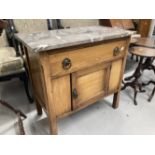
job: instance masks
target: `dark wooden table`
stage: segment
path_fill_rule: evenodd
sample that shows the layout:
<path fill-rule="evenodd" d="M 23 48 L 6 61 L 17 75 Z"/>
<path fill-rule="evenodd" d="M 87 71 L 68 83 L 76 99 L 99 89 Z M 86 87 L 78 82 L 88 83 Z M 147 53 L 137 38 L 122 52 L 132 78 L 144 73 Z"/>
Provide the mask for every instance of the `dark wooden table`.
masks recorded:
<path fill-rule="evenodd" d="M 137 42 L 135 44 L 136 46 L 140 46 L 150 48 L 154 48 L 155 50 L 155 39 L 151 38 L 147 38 L 143 37 L 145 38 L 139 38 Z M 148 58 L 147 63 L 148 68 L 147 66 L 148 70 L 149 69 L 153 67 L 154 69 L 155 67 L 153 64 L 153 60 L 155 59 L 152 59 Z M 148 100 L 149 101 L 151 101 L 153 96 L 155 92 L 155 86 L 154 87 L 154 88 Z M 149 81 L 148 84 L 153 83 L 155 85 L 155 82 L 153 81 Z"/>
<path fill-rule="evenodd" d="M 144 47 L 153 48 L 155 48 L 155 39 L 151 38 L 140 38 L 136 41 L 138 42 L 133 43 L 133 45 Z"/>
<path fill-rule="evenodd" d="M 134 104 L 137 105 L 136 97 L 138 92 L 145 92 L 145 89 L 144 91 L 143 86 L 145 86 L 151 83 L 153 83 L 155 85 L 155 82 L 153 81 L 149 81 L 148 83 L 144 83 L 140 82 L 140 79 L 142 76 L 143 71 L 147 69 L 148 70 L 153 70 L 155 74 L 155 65 L 154 67 L 153 63 L 155 56 L 155 49 L 146 47 L 134 46 L 136 47 L 132 47 L 132 49 L 130 51 L 131 54 L 135 55 L 140 57 L 140 60 L 138 65 L 134 73 L 130 76 L 124 79 L 125 81 L 129 81 L 127 82 L 122 82 L 124 83 L 124 87 L 123 85 L 122 90 L 129 86 L 133 88 L 134 90 Z M 154 88 L 151 95 L 148 100 L 151 101 L 152 98 L 155 92 L 155 87 Z M 152 43 L 151 41 L 150 43 Z"/>

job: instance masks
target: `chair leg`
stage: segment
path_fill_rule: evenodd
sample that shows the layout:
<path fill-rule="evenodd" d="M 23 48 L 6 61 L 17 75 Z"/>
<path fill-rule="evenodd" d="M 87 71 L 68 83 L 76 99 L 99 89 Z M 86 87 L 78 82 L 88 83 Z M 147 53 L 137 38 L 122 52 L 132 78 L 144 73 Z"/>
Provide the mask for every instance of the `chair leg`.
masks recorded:
<path fill-rule="evenodd" d="M 131 60 L 135 59 L 134 58 L 134 55 L 132 53 L 131 55 Z"/>
<path fill-rule="evenodd" d="M 137 105 L 137 100 L 136 99 L 137 95 L 137 91 L 134 87 L 134 105 Z"/>
<path fill-rule="evenodd" d="M 138 56 L 136 56 L 136 62 L 140 61 L 139 60 Z"/>
<path fill-rule="evenodd" d="M 149 98 L 148 99 L 149 103 L 151 101 L 155 93 L 155 86 Z"/>
<path fill-rule="evenodd" d="M 28 78 L 26 74 L 27 73 L 24 73 L 22 78 L 23 80 L 25 91 L 27 96 L 30 103 L 33 103 L 34 101 L 33 97 L 31 97 L 29 90 L 29 83 Z"/>
<path fill-rule="evenodd" d="M 20 135 L 25 135 L 25 132 L 23 124 L 23 119 L 22 118 L 26 119 L 27 117 L 23 112 L 17 109 L 16 109 L 12 106 L 6 102 L 2 100 L 0 100 L 0 104 L 1 104 L 6 107 L 12 111 L 17 115 L 18 119 L 18 123 L 19 127 Z"/>

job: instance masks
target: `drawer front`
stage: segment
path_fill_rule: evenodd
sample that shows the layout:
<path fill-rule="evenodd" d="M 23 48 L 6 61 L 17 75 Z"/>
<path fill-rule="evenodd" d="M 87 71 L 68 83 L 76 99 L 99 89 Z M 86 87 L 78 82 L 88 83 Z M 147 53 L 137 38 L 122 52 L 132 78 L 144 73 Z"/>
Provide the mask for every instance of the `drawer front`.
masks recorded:
<path fill-rule="evenodd" d="M 53 77 L 62 75 L 70 73 L 86 68 L 96 65 L 114 58 L 124 56 L 124 55 L 126 51 L 127 42 L 124 38 L 124 40 L 109 42 L 111 43 L 104 43 L 100 45 L 93 46 L 79 49 L 68 51 L 50 55 L 50 62 L 51 76 L 53 76 Z"/>

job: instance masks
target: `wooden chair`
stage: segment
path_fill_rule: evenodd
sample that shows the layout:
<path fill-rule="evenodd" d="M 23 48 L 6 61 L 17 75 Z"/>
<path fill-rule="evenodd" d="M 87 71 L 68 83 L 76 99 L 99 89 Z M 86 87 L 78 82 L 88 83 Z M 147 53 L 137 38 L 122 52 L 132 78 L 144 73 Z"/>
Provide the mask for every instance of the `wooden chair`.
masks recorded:
<path fill-rule="evenodd" d="M 54 20 L 47 19 L 49 20 L 44 19 L 34 20 L 36 19 L 24 20 L 25 19 L 18 20 L 9 19 L 7 20 L 1 20 L 0 23 L 1 31 L 0 31 L 2 34 L 0 38 L 0 82 L 10 80 L 13 78 L 19 78 L 24 84 L 25 90 L 30 103 L 34 102 L 33 101 L 32 95 L 30 95 L 29 90 L 29 84 L 28 69 L 26 66 L 24 53 L 21 46 L 20 45 L 16 40 L 14 36 L 14 34 L 19 32 L 30 33 L 45 31 L 58 28 L 63 28 L 61 25 L 60 21 L 58 19 L 54 21 Z M 3 31 L 2 28 L 6 28 Z"/>
<path fill-rule="evenodd" d="M 14 33 L 31 33 L 47 31 L 55 29 L 59 29 L 64 27 L 61 26 L 61 24 L 60 20 L 44 19 L 14 19 L 15 20 L 10 19 L 9 22 L 12 26 L 14 30 Z M 25 53 L 26 55 L 25 48 L 23 48 L 20 42 L 16 41 L 16 40 L 14 37 L 15 47 L 20 47 L 18 48 L 22 51 L 24 59 L 24 61 L 26 65 L 26 67 L 29 73 L 29 64 L 28 66 L 29 60 L 26 59 L 26 56 L 24 56 Z M 37 103 L 37 99 L 35 98 L 34 98 L 36 102 L 36 108 L 41 112 L 37 114 L 41 115 L 42 111 L 41 109 L 40 111 L 40 107 Z M 32 82 L 33 89 L 35 92 L 35 89 Z M 31 74 L 29 74 L 30 78 L 31 79 L 32 79 Z"/>
<path fill-rule="evenodd" d="M 25 90 L 30 103 L 34 102 L 29 92 L 28 85 L 28 75 L 26 70 L 25 67 L 22 55 L 19 54 L 21 53 L 17 53 L 16 49 L 13 47 L 9 46 L 9 43 L 7 41 L 6 32 L 7 31 L 3 30 L 1 35 L 0 38 L 0 82 L 5 81 L 11 80 L 13 78 L 19 78 L 24 84 Z M 7 29 L 9 25 L 7 23 L 5 27 Z M 1 22 L 5 23 L 3 22 L 8 23 L 5 21 L 1 21 Z"/>

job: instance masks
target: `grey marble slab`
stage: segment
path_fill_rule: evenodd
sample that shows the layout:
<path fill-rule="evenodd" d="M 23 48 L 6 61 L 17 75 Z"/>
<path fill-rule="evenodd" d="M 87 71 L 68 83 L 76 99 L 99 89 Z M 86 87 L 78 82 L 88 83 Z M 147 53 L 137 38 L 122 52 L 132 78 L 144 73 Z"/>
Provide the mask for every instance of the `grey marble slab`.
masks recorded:
<path fill-rule="evenodd" d="M 100 26 L 89 26 L 87 27 L 80 27 L 67 29 L 53 30 L 45 32 L 36 33 L 28 34 L 20 33 L 16 34 L 16 38 L 22 42 L 24 44 L 30 48 L 35 52 L 39 52 L 67 47 L 72 46 L 84 44 L 88 43 L 92 43 L 100 41 L 108 40 L 112 39 L 121 38 L 132 35 L 135 32 L 130 31 L 122 30 L 124 29 L 106 27 Z"/>

